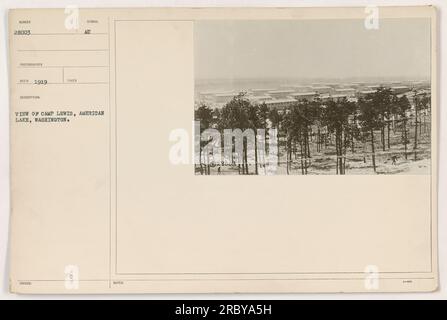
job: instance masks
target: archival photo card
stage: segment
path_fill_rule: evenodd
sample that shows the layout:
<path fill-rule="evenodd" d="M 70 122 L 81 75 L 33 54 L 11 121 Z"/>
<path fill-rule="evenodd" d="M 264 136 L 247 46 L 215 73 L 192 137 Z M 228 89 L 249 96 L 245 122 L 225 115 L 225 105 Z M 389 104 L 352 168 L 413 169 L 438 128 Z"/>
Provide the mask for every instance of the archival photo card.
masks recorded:
<path fill-rule="evenodd" d="M 399 7 L 367 7 L 335 8 L 246 8 L 14 9 L 9 12 L 11 131 L 11 291 L 17 293 L 240 293 L 351 292 L 419 292 L 438 289 L 437 224 L 437 134 L 438 130 L 436 9 L 429 6 Z"/>

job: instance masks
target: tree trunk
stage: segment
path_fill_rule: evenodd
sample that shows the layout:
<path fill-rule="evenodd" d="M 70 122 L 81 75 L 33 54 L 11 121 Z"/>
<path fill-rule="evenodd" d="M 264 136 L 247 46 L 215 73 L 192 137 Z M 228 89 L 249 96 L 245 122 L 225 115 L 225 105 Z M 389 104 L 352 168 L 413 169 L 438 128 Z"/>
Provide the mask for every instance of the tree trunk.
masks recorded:
<path fill-rule="evenodd" d="M 276 137 L 277 141 L 277 154 L 278 164 L 278 168 L 280 165 L 280 153 L 279 138 L 279 127 L 277 127 Z"/>
<path fill-rule="evenodd" d="M 289 175 L 289 139 L 287 136 L 286 145 L 286 149 L 285 147 L 286 155 L 286 167 L 287 175 Z"/>
<path fill-rule="evenodd" d="M 248 157 L 247 143 L 246 141 L 245 144 L 245 150 L 244 154 L 245 162 L 246 173 L 248 176 L 249 172 Z"/>
<path fill-rule="evenodd" d="M 407 136 L 407 126 L 406 128 L 407 119 L 404 119 L 403 121 L 404 137 L 404 145 L 405 157 L 406 161 L 408 159 L 407 152 L 408 137 Z"/>
<path fill-rule="evenodd" d="M 351 152 L 354 153 L 355 153 L 355 149 L 354 138 L 354 131 L 352 130 L 350 135 L 351 141 L 350 140 L 351 144 Z"/>
<path fill-rule="evenodd" d="M 417 159 L 417 147 L 418 125 L 418 109 L 416 103 L 415 105 L 415 127 L 414 144 L 414 161 L 418 160 Z"/>
<path fill-rule="evenodd" d="M 336 138 L 335 142 L 336 150 L 336 173 L 338 176 L 339 172 L 339 148 L 337 134 L 336 132 Z"/>
<path fill-rule="evenodd" d="M 335 136 L 336 149 L 337 163 L 336 173 L 341 175 L 344 174 L 343 169 L 343 143 L 342 138 L 343 140 L 342 133 L 339 129 L 336 129 Z"/>
<path fill-rule="evenodd" d="M 423 133 L 425 132 L 424 129 L 424 119 L 423 121 L 424 117 L 422 113 L 419 117 L 419 137 L 421 138 Z"/>
<path fill-rule="evenodd" d="M 340 129 L 338 141 L 340 155 L 339 158 L 340 174 L 345 174 L 345 172 L 343 166 L 343 147 L 344 143 L 343 138 L 343 133 Z"/>
<path fill-rule="evenodd" d="M 202 158 L 202 148 L 199 144 L 199 157 L 200 171 L 201 175 L 203 175 L 203 171 Z"/>
<path fill-rule="evenodd" d="M 375 173 L 376 171 L 376 166 L 375 157 L 375 153 L 374 136 L 374 131 L 375 130 L 371 129 L 371 139 L 372 155 L 372 160 L 374 171 Z"/>
<path fill-rule="evenodd" d="M 320 127 L 318 127 L 317 136 L 317 152 L 320 152 L 321 144 L 320 146 L 321 142 L 320 129 Z"/>
<path fill-rule="evenodd" d="M 390 123 L 388 120 L 387 129 L 387 135 L 388 149 L 390 149 Z"/>
<path fill-rule="evenodd" d="M 257 133 L 255 128 L 255 174 L 258 175 L 258 158 L 257 141 Z"/>
<path fill-rule="evenodd" d="M 310 144 L 310 137 L 308 127 L 306 127 L 306 140 L 307 154 L 308 161 L 306 161 L 306 164 L 305 171 L 307 175 L 307 169 L 311 164 Z"/>
<path fill-rule="evenodd" d="M 304 156 L 303 149 L 303 144 L 301 140 L 300 141 L 300 157 L 301 171 L 302 175 L 306 174 L 304 172 L 304 164 L 303 160 Z"/>

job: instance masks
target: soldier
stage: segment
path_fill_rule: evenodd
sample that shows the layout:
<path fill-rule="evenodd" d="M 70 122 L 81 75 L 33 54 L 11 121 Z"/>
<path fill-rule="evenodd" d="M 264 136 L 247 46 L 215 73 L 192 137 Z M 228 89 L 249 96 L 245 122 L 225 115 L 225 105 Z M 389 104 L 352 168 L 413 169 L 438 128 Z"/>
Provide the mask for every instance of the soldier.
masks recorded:
<path fill-rule="evenodd" d="M 392 159 L 392 163 L 393 165 L 397 165 L 397 160 L 399 157 L 395 155 L 394 155 L 390 158 Z"/>

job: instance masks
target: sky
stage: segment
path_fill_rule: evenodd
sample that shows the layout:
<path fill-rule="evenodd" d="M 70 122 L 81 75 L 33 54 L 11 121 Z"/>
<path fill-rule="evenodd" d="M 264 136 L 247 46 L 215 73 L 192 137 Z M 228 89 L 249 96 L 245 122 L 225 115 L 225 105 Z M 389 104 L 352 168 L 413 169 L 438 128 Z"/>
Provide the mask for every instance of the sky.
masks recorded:
<path fill-rule="evenodd" d="M 196 21 L 194 27 L 194 62 L 196 79 L 227 79 L 324 78 L 408 78 L 415 79 L 430 78 L 430 20 L 419 18 L 381 19 L 378 30 L 369 30 L 365 28 L 363 19 L 324 20 L 224 21 Z"/>

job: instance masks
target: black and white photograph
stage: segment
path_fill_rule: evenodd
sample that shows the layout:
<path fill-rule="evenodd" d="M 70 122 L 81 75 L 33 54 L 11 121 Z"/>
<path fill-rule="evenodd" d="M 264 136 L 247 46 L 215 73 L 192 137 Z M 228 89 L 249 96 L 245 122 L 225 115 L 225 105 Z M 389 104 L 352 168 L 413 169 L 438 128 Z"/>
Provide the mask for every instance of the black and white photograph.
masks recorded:
<path fill-rule="evenodd" d="M 195 175 L 359 175 L 390 174 L 425 175 L 430 174 L 431 145 L 431 47 L 430 19 L 419 18 L 382 19 L 376 23 L 373 16 L 371 21 L 360 19 L 290 20 L 274 21 L 266 20 L 198 21 L 195 25 L 194 43 L 195 91 Z"/>

